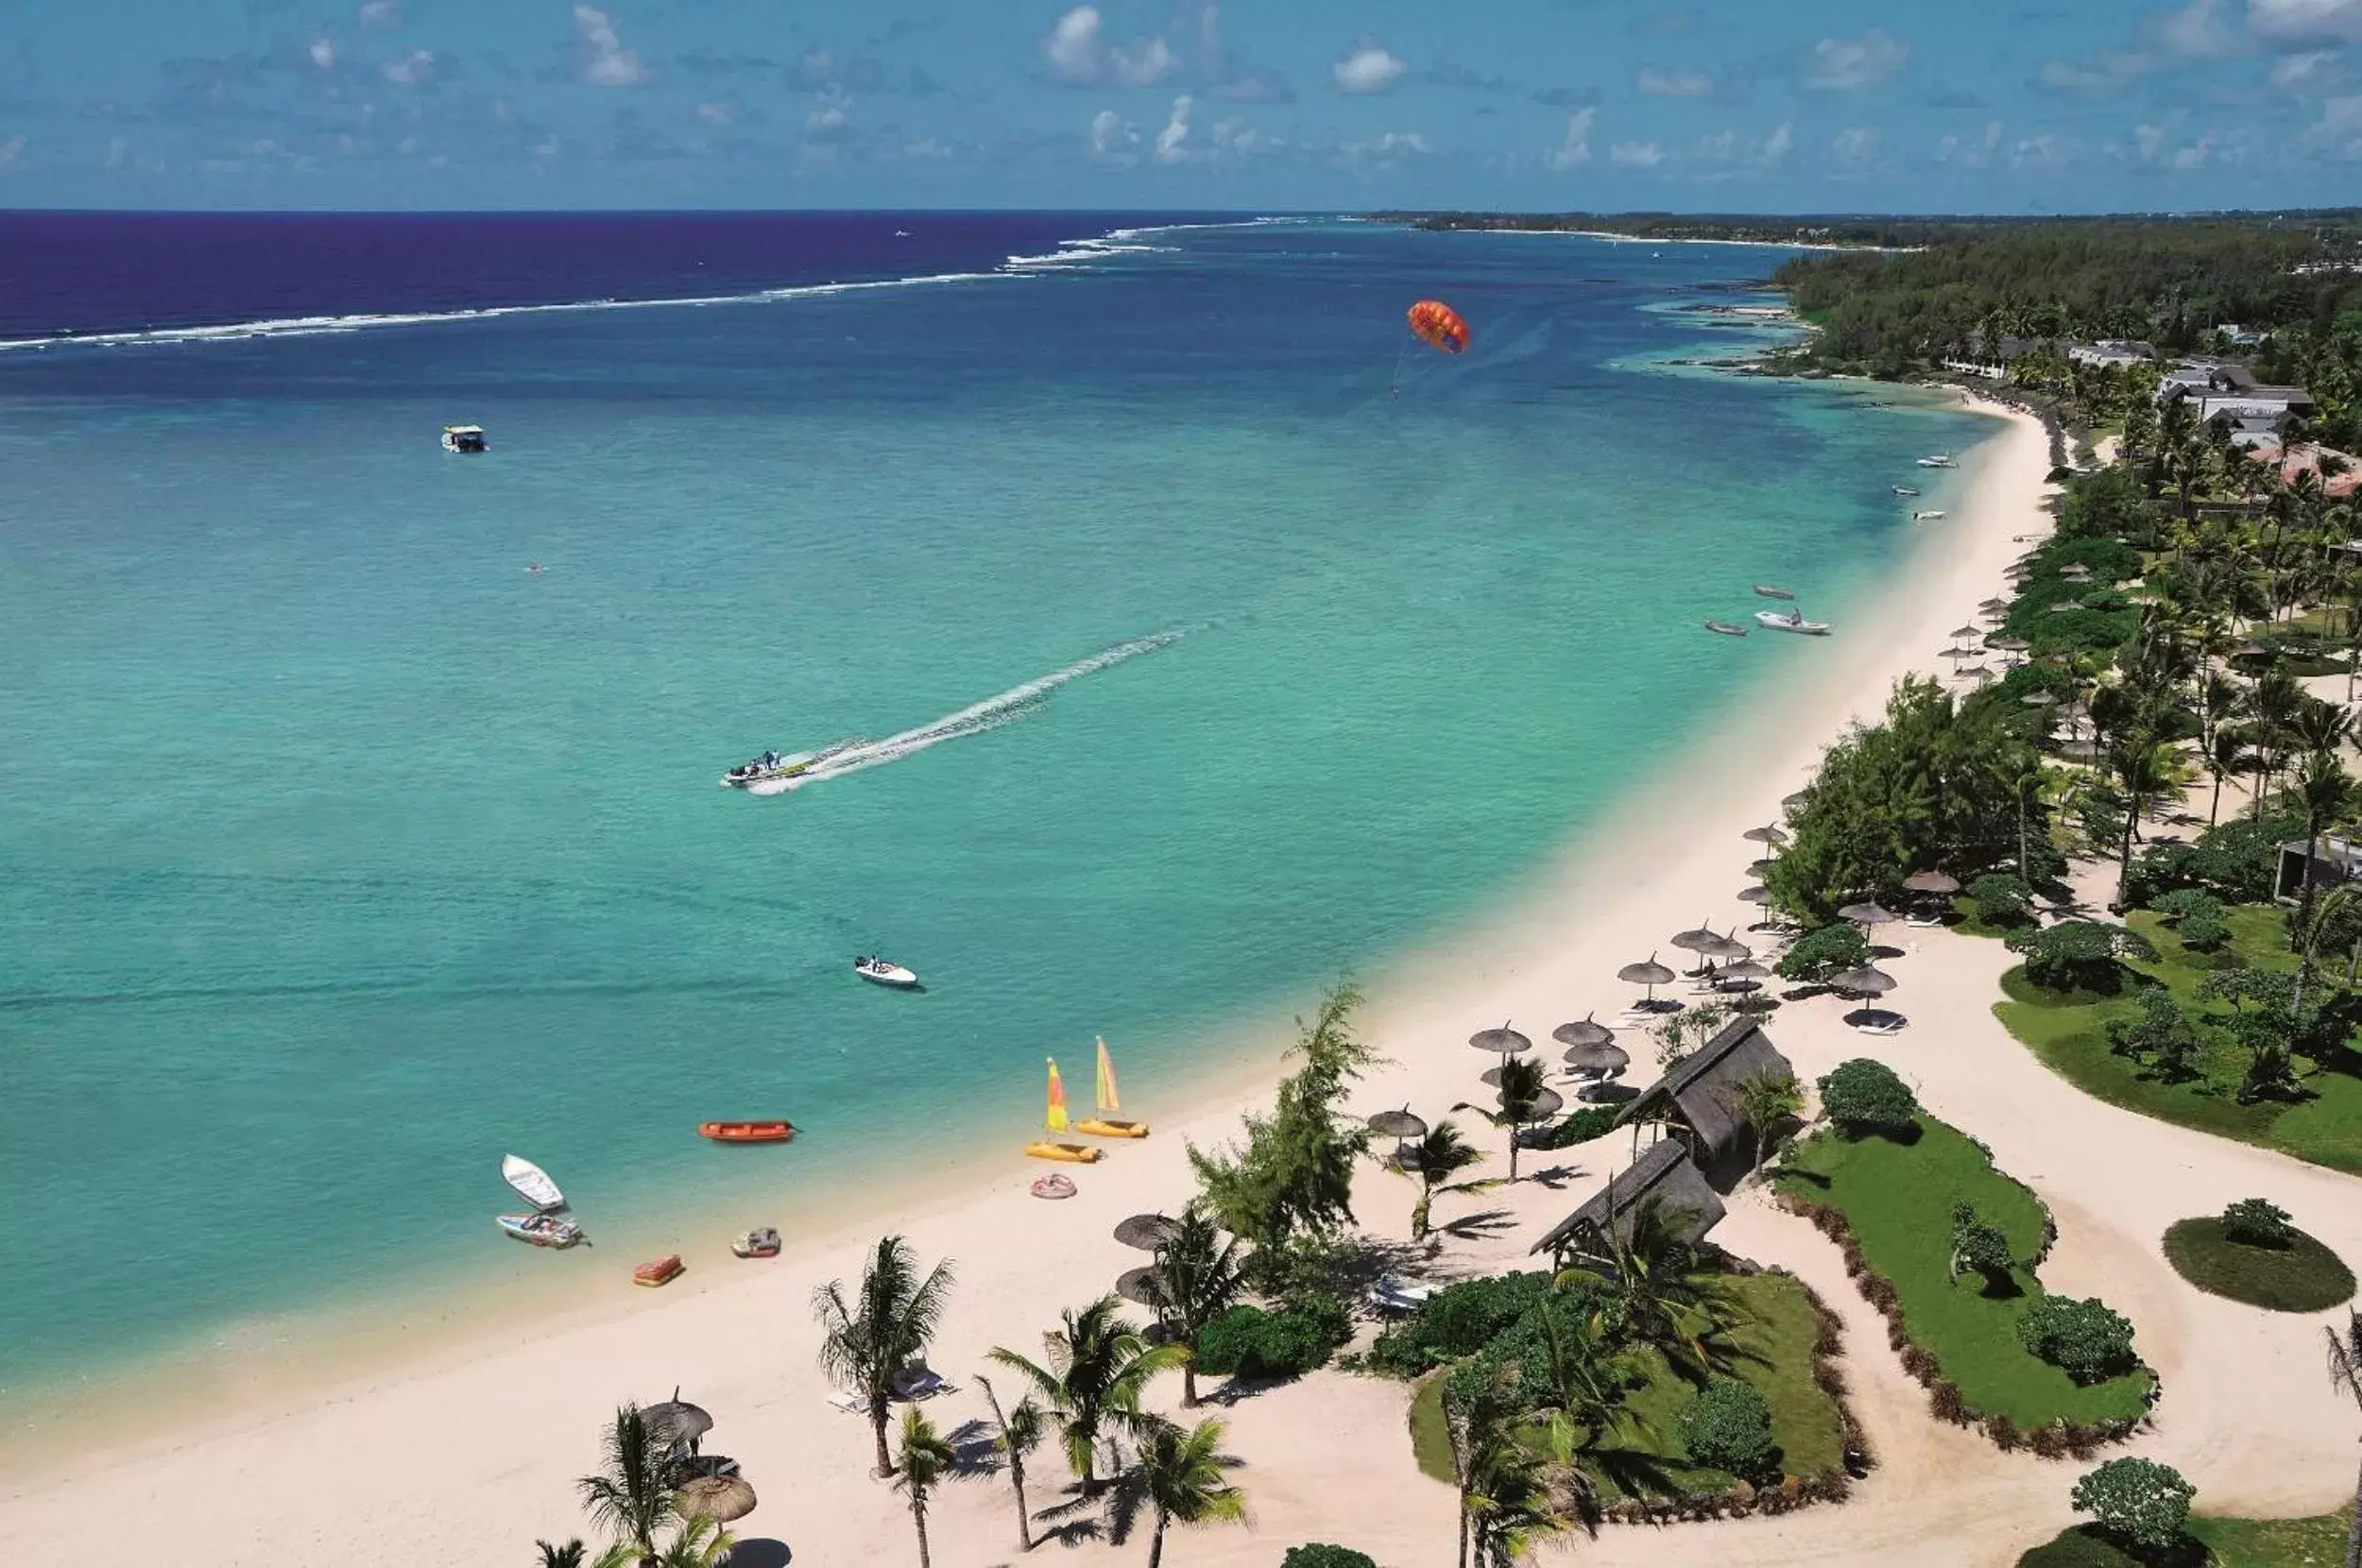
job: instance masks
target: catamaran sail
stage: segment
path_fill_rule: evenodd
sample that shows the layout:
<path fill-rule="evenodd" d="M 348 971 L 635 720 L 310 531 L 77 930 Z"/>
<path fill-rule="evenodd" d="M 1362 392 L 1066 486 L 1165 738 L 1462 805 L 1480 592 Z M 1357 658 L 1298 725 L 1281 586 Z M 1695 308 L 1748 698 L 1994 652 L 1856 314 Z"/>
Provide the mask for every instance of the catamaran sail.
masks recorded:
<path fill-rule="evenodd" d="M 505 1155 L 502 1164 L 502 1178 L 538 1210 L 545 1213 L 566 1207 L 567 1200 L 556 1184 L 539 1167 L 512 1153 Z"/>
<path fill-rule="evenodd" d="M 1104 1038 L 1097 1039 L 1097 1060 L 1096 1108 L 1102 1112 L 1121 1110 L 1121 1105 L 1116 1073 Z"/>

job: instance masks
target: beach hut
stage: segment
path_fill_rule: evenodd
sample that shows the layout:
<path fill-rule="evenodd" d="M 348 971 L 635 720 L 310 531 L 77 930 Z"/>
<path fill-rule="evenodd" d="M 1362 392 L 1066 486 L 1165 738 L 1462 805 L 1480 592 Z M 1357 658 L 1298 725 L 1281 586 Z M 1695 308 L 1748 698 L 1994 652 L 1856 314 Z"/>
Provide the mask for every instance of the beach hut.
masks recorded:
<path fill-rule="evenodd" d="M 1532 1245 L 1531 1254 L 1549 1253 L 1562 1257 L 1604 1234 L 1628 1238 L 1632 1216 L 1646 1202 L 1656 1201 L 1669 1219 L 1676 1219 L 1686 1240 L 1698 1241 L 1724 1217 L 1723 1202 L 1679 1141 L 1669 1139 L 1651 1146 L 1624 1171 L 1617 1175 Z"/>
<path fill-rule="evenodd" d="M 1792 1074 L 1792 1066 L 1776 1048 L 1756 1019 L 1748 1017 L 1733 1022 L 1628 1104 L 1618 1117 L 1618 1125 L 1660 1118 L 1671 1124 L 1702 1170 L 1743 1174 L 1754 1150 L 1750 1126 L 1737 1108 L 1737 1084 L 1758 1074 Z"/>

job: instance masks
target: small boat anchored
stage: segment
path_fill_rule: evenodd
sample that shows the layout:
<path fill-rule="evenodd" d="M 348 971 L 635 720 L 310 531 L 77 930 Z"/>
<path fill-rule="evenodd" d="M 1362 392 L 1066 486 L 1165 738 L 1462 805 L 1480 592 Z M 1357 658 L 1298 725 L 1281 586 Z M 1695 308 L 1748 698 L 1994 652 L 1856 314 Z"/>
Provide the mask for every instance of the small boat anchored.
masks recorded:
<path fill-rule="evenodd" d="M 486 434 L 481 427 L 473 425 L 454 425 L 443 427 L 440 439 L 443 450 L 457 453 L 483 453 L 488 450 Z"/>
<path fill-rule="evenodd" d="M 1797 611 L 1777 612 L 1760 611 L 1754 616 L 1756 622 L 1767 629 L 1810 636 L 1827 636 L 1831 629 L 1830 624 L 1806 620 Z"/>
<path fill-rule="evenodd" d="M 1793 600 L 1795 596 L 1792 591 L 1775 586 L 1760 583 L 1754 586 L 1753 591 L 1756 596 L 1769 599 L 1787 601 Z"/>
<path fill-rule="evenodd" d="M 698 1134 L 710 1141 L 727 1144 L 781 1143 L 793 1140 L 796 1130 L 788 1120 L 781 1119 L 707 1121 L 699 1124 Z"/>
<path fill-rule="evenodd" d="M 867 955 L 855 959 L 853 967 L 857 976 L 873 983 L 889 988 L 909 990 L 918 988 L 919 979 L 914 971 L 878 955 Z"/>
<path fill-rule="evenodd" d="M 1944 469 L 1956 468 L 1957 464 L 1949 453 L 1936 453 L 1917 459 L 1917 466 L 1925 469 Z"/>
<path fill-rule="evenodd" d="M 745 763 L 727 770 L 718 780 L 722 788 L 745 789 L 755 784 L 796 777 L 808 771 L 817 758 L 808 756 L 786 757 L 774 751 L 765 751 Z"/>
<path fill-rule="evenodd" d="M 1939 520 L 1945 519 L 1946 513 L 1940 509 L 1924 509 L 1911 512 L 1911 520 L 1914 523 Z"/>
<path fill-rule="evenodd" d="M 781 1241 L 779 1231 L 770 1227 L 759 1227 L 738 1236 L 730 1243 L 733 1254 L 743 1259 L 769 1258 L 778 1256 L 781 1249 Z"/>
<path fill-rule="evenodd" d="M 1922 491 L 1916 487 L 1897 485 L 1892 487 L 1893 494 L 1902 498 L 1914 498 L 1921 495 Z"/>
<path fill-rule="evenodd" d="M 497 1215 L 495 1223 L 511 1237 L 535 1246 L 562 1250 L 583 1240 L 583 1229 L 575 1222 L 549 1213 Z"/>
<path fill-rule="evenodd" d="M 567 1200 L 556 1184 L 539 1166 L 510 1152 L 504 1155 L 501 1170 L 503 1179 L 539 1212 L 547 1213 L 567 1207 Z"/>
<path fill-rule="evenodd" d="M 568 1206 L 564 1194 L 539 1167 L 519 1156 L 506 1153 L 502 1162 L 502 1178 L 534 1207 L 531 1213 L 496 1215 L 496 1225 L 512 1238 L 540 1247 L 565 1249 L 585 1238 L 579 1223 L 557 1213 Z"/>
<path fill-rule="evenodd" d="M 1744 637 L 1748 634 L 1745 627 L 1718 620 L 1708 619 L 1703 622 L 1704 629 L 1717 634 L 1731 637 Z"/>

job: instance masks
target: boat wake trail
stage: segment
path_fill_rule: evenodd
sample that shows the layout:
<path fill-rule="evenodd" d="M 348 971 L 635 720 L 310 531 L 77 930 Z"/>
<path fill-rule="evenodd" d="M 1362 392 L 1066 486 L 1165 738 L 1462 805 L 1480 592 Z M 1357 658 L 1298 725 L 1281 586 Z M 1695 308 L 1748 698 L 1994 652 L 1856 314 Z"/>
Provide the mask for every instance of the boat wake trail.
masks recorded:
<path fill-rule="evenodd" d="M 1184 634 L 1175 630 L 1129 640 L 927 724 L 878 740 L 857 739 L 836 742 L 816 752 L 812 767 L 791 778 L 766 780 L 748 787 L 749 794 L 775 795 L 815 782 L 901 759 L 944 742 L 984 733 L 1028 715 L 1054 690 L 1072 681 L 1172 644 Z"/>

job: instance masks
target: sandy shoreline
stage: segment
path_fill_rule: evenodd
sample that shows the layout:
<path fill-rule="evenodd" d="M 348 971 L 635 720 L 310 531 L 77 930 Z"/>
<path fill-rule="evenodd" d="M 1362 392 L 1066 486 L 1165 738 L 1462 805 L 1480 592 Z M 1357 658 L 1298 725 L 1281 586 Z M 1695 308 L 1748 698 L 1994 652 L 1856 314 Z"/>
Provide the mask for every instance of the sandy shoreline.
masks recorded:
<path fill-rule="evenodd" d="M 1077 1200 L 1039 1203 L 1024 1189 L 1042 1168 L 994 1151 L 934 1161 L 774 1264 L 735 1265 L 716 1249 L 674 1287 L 436 1345 L 389 1368 L 252 1391 L 212 1420 L 174 1412 L 140 1438 L 53 1450 L 39 1466 L 12 1461 L 0 1506 L 0 1558 L 133 1560 L 163 1542 L 194 1568 L 265 1560 L 524 1561 L 534 1538 L 582 1532 L 570 1481 L 591 1464 L 596 1429 L 618 1402 L 666 1398 L 676 1385 L 717 1417 L 710 1446 L 740 1457 L 764 1501 L 741 1534 L 789 1542 L 800 1562 L 902 1560 L 910 1550 L 900 1497 L 866 1477 L 865 1433 L 824 1403 L 807 1300 L 817 1283 L 851 1273 L 888 1215 L 924 1258 L 955 1257 L 962 1278 L 933 1364 L 966 1388 L 933 1410 L 947 1427 L 982 1413 L 972 1379 L 995 1343 L 1031 1351 L 1059 1308 L 1090 1300 L 1137 1259 L 1107 1234 L 1123 1214 L 1179 1203 L 1190 1189 L 1182 1143 L 1220 1141 L 1267 1091 L 1285 1030 L 1266 1030 L 1253 1062 L 1217 1075 L 1187 1115 L 1151 1106 L 1157 1136 L 1078 1175 Z M 2164 1224 L 2245 1195 L 2271 1195 L 2336 1250 L 2362 1256 L 2362 1212 L 2352 1179 L 2097 1105 L 2045 1072 L 1989 1014 L 2005 955 L 1994 945 L 1929 932 L 1896 966 L 1912 1030 L 1873 1048 L 1819 1002 L 1783 1008 L 1771 1031 L 1807 1078 L 1848 1055 L 1879 1054 L 1917 1082 L 1929 1107 L 1980 1135 L 2055 1208 L 2063 1236 L 2045 1278 L 2126 1310 L 2167 1389 L 2156 1431 L 2135 1446 L 2183 1467 L 2208 1507 L 2297 1513 L 2329 1507 L 2351 1486 L 2352 1430 L 2317 1372 L 2318 1319 L 2272 1321 L 2180 1287 L 2155 1253 Z M 1898 581 L 1605 820 L 1521 897 L 1450 943 L 1373 977 L 1364 1031 L 1394 1059 L 1358 1099 L 1434 1112 L 1477 1093 L 1469 1031 L 1510 1017 L 1535 1034 L 1589 1011 L 1610 1017 L 1629 998 L 1612 972 L 1698 920 L 1744 924 L 1741 828 L 1769 819 L 1850 718 L 1875 713 L 1900 673 L 1934 669 L 1943 631 L 1998 588 L 2022 537 L 2040 532 L 2047 442 L 2030 418 L 2001 414 L 2007 424 L 1966 459 L 1952 520 L 1929 532 Z M 1718 1240 L 1804 1274 L 1845 1319 L 1856 1403 L 1884 1463 L 1847 1507 L 1679 1531 L 1612 1530 L 1582 1550 L 1600 1561 L 1998 1563 L 2070 1520 L 2064 1495 L 2075 1473 L 1933 1424 L 1825 1242 L 1800 1222 L 1742 1198 Z M 1267 1565 L 1295 1541 L 1342 1540 L 1391 1562 L 1429 1559 L 1451 1546 L 1452 1493 L 1414 1472 L 1396 1385 L 1329 1372 L 1223 1407 L 1257 1523 L 1175 1542 L 1186 1561 Z M 1436 1260 L 1446 1275 L 1515 1266 L 1531 1238 L 1595 1187 L 1622 1139 L 1529 1160 L 1543 1175 L 1490 1198 L 1515 1223 Z M 958 1483 L 935 1506 L 936 1559 L 949 1566 L 1015 1559 L 1004 1482 Z M 1363 1227 L 1384 1237 L 1403 1235 L 1410 1187 L 1370 1167 L 1357 1186 Z M 1136 1558 L 1137 1543 L 1075 1545 L 1089 1561 Z M 1049 1494 L 1062 1477 L 1046 1458 L 1035 1490 Z M 1647 1077 L 1650 1046 L 1635 1040 L 1635 1078 Z"/>

